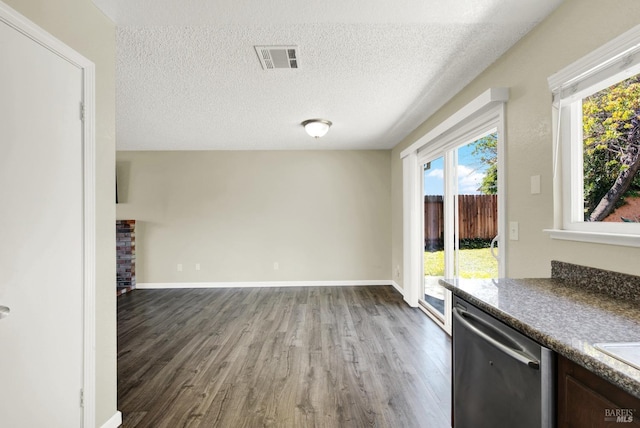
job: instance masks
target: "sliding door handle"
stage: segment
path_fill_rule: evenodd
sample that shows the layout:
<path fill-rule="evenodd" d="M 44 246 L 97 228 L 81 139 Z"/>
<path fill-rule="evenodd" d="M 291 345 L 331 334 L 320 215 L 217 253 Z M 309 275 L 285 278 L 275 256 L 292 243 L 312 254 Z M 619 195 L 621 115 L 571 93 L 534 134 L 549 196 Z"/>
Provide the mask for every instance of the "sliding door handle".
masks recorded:
<path fill-rule="evenodd" d="M 9 315 L 11 309 L 5 306 L 0 306 L 0 319 L 5 318 Z"/>
<path fill-rule="evenodd" d="M 498 242 L 499 238 L 499 235 L 496 235 L 491 242 L 490 246 L 490 250 L 491 254 L 495 259 L 499 261 L 500 259 L 498 254 L 494 251 Z"/>

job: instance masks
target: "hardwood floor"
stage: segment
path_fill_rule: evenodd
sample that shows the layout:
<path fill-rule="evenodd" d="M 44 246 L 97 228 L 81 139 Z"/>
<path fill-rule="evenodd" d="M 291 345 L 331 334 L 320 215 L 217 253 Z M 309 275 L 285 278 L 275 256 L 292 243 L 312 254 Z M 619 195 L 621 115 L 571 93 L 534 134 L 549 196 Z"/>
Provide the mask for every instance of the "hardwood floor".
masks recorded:
<path fill-rule="evenodd" d="M 442 428 L 450 426 L 450 338 L 419 310 L 410 308 L 390 285 L 365 287 L 332 287 L 162 290 L 136 290 L 118 298 L 118 409 L 123 412 L 124 427 L 368 427 L 425 427 Z"/>

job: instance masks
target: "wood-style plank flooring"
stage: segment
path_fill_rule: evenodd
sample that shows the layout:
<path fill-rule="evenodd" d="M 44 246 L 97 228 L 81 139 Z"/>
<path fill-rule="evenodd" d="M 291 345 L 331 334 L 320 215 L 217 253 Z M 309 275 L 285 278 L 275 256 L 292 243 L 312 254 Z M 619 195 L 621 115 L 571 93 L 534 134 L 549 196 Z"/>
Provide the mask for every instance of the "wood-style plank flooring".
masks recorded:
<path fill-rule="evenodd" d="M 136 290 L 118 298 L 118 409 L 123 412 L 124 427 L 232 427 L 425 427 L 442 428 L 450 426 L 450 338 L 419 310 L 410 308 L 390 285 L 365 287 L 335 287 L 157 290 Z"/>

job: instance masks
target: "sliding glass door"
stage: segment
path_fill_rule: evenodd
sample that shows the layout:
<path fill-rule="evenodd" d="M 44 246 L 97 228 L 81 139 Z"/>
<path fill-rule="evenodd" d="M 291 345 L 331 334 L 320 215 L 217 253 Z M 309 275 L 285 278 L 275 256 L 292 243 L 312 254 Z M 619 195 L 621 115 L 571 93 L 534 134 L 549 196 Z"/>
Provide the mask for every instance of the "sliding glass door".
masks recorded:
<path fill-rule="evenodd" d="M 445 308 L 449 303 L 449 294 L 445 288 L 439 285 L 438 281 L 446 276 L 445 261 L 450 260 L 445 255 L 445 233 L 444 229 L 445 207 L 444 199 L 445 193 L 444 166 L 445 160 L 442 156 L 423 164 L 423 177 L 424 213 L 423 219 L 424 229 L 424 278 L 422 298 L 420 302 L 439 323 L 444 324 L 446 312 Z"/>
<path fill-rule="evenodd" d="M 489 278 L 498 277 L 499 258 L 497 245 L 498 225 L 498 190 L 497 133 L 493 129 L 483 136 L 461 144 L 435 155 L 419 159 L 422 165 L 423 215 L 424 236 L 423 291 L 419 303 L 428 314 L 449 333 L 451 324 L 451 294 L 437 282 L 442 278 Z"/>

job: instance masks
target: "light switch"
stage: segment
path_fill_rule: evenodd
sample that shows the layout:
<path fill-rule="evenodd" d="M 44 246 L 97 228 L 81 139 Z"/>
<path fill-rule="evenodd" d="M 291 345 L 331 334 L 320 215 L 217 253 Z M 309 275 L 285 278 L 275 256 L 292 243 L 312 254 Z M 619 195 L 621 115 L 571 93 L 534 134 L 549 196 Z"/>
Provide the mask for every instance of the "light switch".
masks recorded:
<path fill-rule="evenodd" d="M 531 189 L 531 194 L 540 194 L 540 175 L 535 175 L 530 177 L 531 185 L 530 183 Z"/>
<path fill-rule="evenodd" d="M 519 238 L 519 226 L 518 222 L 514 221 L 513 221 L 509 223 L 509 239 L 512 240 L 518 240 Z"/>

